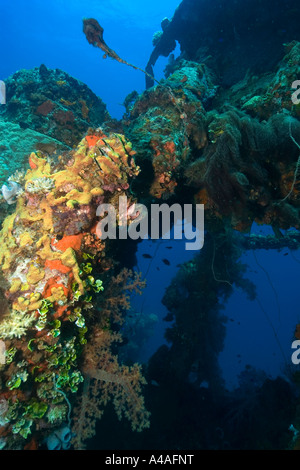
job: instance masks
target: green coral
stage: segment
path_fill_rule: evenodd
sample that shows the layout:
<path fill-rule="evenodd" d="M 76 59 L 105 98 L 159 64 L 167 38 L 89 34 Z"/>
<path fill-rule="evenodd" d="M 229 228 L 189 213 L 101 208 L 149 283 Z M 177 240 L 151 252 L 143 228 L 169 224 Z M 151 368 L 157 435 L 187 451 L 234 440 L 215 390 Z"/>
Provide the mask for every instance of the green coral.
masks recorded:
<path fill-rule="evenodd" d="M 12 427 L 12 430 L 13 434 L 20 434 L 25 440 L 31 433 L 31 427 L 33 423 L 33 420 L 29 420 L 24 418 L 22 418 L 16 422 Z"/>
<path fill-rule="evenodd" d="M 36 419 L 40 419 L 44 416 L 48 409 L 48 407 L 47 403 L 39 401 L 35 399 L 32 399 L 25 407 L 25 415 L 29 418 Z"/>
<path fill-rule="evenodd" d="M 63 404 L 60 405 L 52 406 L 51 406 L 47 413 L 46 417 L 49 423 L 54 424 L 60 424 L 64 421 L 65 421 L 67 416 L 68 410 L 67 406 Z"/>
<path fill-rule="evenodd" d="M 5 352 L 5 363 L 8 364 L 12 363 L 14 359 L 14 357 L 17 351 L 17 349 L 13 347 L 6 351 Z"/>

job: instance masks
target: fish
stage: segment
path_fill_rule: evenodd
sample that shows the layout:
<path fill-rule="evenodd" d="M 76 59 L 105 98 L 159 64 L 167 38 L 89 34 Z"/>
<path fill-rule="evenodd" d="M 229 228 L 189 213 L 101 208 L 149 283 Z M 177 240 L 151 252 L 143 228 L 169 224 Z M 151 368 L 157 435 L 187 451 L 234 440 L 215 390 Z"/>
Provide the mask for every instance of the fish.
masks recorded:
<path fill-rule="evenodd" d="M 150 254 L 144 253 L 146 254 L 142 254 L 143 257 L 147 259 L 152 259 L 153 258 Z"/>
<path fill-rule="evenodd" d="M 43 143 L 41 142 L 36 144 L 36 149 L 41 151 L 42 152 L 50 154 L 54 153 L 56 149 L 56 145 L 53 143 Z"/>
<path fill-rule="evenodd" d="M 170 265 L 170 261 L 168 259 L 164 258 L 163 260 L 162 258 L 162 262 L 167 265 L 169 266 Z"/>
<path fill-rule="evenodd" d="M 83 18 L 83 31 L 89 44 L 93 45 L 93 46 L 98 48 L 104 52 L 103 58 L 105 59 L 109 57 L 121 63 L 131 67 L 142 72 L 152 80 L 159 83 L 153 76 L 146 71 L 124 60 L 112 49 L 108 46 L 104 40 L 103 36 L 104 30 L 97 20 L 93 18 Z"/>
<path fill-rule="evenodd" d="M 151 380 L 150 384 L 156 387 L 159 387 L 159 383 L 157 381 L 153 380 Z"/>

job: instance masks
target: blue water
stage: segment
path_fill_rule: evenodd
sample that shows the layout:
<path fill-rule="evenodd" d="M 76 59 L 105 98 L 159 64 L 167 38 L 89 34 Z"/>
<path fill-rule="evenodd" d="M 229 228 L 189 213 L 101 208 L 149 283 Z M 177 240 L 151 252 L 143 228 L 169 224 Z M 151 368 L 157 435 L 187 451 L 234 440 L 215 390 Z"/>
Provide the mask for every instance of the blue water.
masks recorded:
<path fill-rule="evenodd" d="M 291 349 L 296 324 L 300 322 L 299 296 L 298 292 L 300 253 L 295 251 L 292 256 L 288 248 L 277 253 L 270 250 L 260 250 L 250 251 L 242 255 L 242 259 L 248 266 L 247 278 L 253 281 L 257 288 L 257 299 L 253 301 L 248 300 L 245 294 L 238 291 L 229 299 L 224 312 L 228 319 L 224 351 L 220 355 L 220 362 L 227 387 L 231 388 L 238 385 L 237 376 L 247 364 L 265 371 L 271 377 L 289 377 L 289 370 L 292 366 L 291 357 L 293 350 Z"/>
<path fill-rule="evenodd" d="M 257 289 L 257 298 L 253 301 L 248 299 L 246 293 L 236 288 L 229 300 L 223 304 L 222 314 L 227 318 L 224 348 L 219 357 L 219 362 L 227 389 L 231 390 L 238 386 L 238 376 L 245 367 L 249 365 L 265 372 L 270 377 L 275 378 L 279 376 L 288 378 L 290 370 L 294 368 L 291 361 L 292 351 L 291 347 L 294 337 L 295 326 L 300 322 L 299 295 L 298 287 L 299 283 L 299 274 L 300 252 L 286 249 L 279 250 L 253 250 L 243 253 L 241 261 L 247 265 L 246 277 L 254 283 Z M 147 285 L 142 298 L 136 297 L 133 303 L 137 311 L 141 311 L 145 314 L 156 314 L 159 320 L 155 327 L 154 335 L 145 343 L 137 358 L 141 361 L 147 361 L 161 344 L 167 344 L 164 338 L 165 329 L 169 327 L 169 323 L 163 320 L 167 313 L 167 309 L 160 303 L 167 288 L 178 271 L 180 264 L 192 259 L 196 252 L 185 251 L 185 240 L 165 240 L 157 241 L 145 240 L 138 246 L 137 257 L 139 269 L 143 274 L 147 274 Z M 260 227 L 254 224 L 251 233 L 266 235 L 273 233 L 268 226 Z M 170 266 L 166 266 L 162 261 L 166 256 L 171 262 Z M 150 254 L 153 258 L 149 260 L 142 257 L 144 253 Z M 172 250 L 165 248 L 172 246 Z"/>
<path fill-rule="evenodd" d="M 89 1 L 79 0 L 66 1 L 62 0 L 53 0 L 46 2 L 39 0 L 19 0 L 12 2 L 8 0 L 1 0 L 0 5 L 1 31 L 1 53 L 0 76 L 2 80 L 22 68 L 38 67 L 43 63 L 49 68 L 59 68 L 85 83 L 105 102 L 112 117 L 121 118 L 125 110 L 122 104 L 126 96 L 134 90 L 141 92 L 145 89 L 145 78 L 144 74 L 110 59 L 104 60 L 100 51 L 89 46 L 82 31 L 82 18 L 97 18 L 104 30 L 104 39 L 117 54 L 129 62 L 143 69 L 146 65 L 153 48 L 152 37 L 155 32 L 161 29 L 161 22 L 164 17 L 172 17 L 179 0 L 150 1 L 130 0 L 106 0 L 102 1 L 94 0 Z M 166 59 L 160 58 L 156 66 L 156 74 L 158 79 L 162 78 Z"/>

